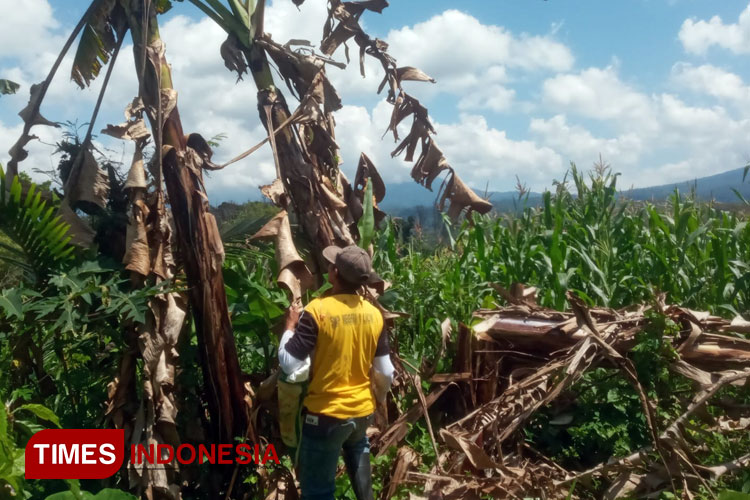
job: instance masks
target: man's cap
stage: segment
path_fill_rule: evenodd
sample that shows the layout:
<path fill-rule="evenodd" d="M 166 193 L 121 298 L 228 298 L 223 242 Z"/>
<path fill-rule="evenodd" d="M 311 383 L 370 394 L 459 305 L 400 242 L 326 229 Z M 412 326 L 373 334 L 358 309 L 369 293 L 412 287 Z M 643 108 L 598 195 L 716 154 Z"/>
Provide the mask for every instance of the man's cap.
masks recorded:
<path fill-rule="evenodd" d="M 329 246 L 324 249 L 322 254 L 325 259 L 336 267 L 340 276 L 348 283 L 356 285 L 373 284 L 382 281 L 372 268 L 372 262 L 368 253 L 363 249 L 355 245 L 351 245 L 344 248 L 336 246 Z"/>

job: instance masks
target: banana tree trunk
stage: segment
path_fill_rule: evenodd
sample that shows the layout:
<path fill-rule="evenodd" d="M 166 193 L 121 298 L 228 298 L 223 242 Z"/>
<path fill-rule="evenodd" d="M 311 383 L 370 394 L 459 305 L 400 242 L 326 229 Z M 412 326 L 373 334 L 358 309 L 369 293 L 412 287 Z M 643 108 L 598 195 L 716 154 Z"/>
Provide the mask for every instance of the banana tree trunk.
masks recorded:
<path fill-rule="evenodd" d="M 205 394 L 211 419 L 212 437 L 215 442 L 232 443 L 234 437 L 243 436 L 248 432 L 249 418 L 240 368 L 229 315 L 222 274 L 223 248 L 214 217 L 209 212 L 208 202 L 203 183 L 200 156 L 189 146 L 183 130 L 176 102 L 176 93 L 173 88 L 170 68 L 165 57 L 164 44 L 160 38 L 155 11 L 151 1 L 131 2 L 127 15 L 134 45 L 135 59 L 143 101 L 147 109 L 152 128 L 159 144 L 157 131 L 161 129 L 161 158 L 163 175 L 175 223 L 179 254 L 187 276 L 189 301 L 195 322 L 204 381 Z M 146 5 L 150 5 L 150 10 L 143 16 Z"/>
<path fill-rule="evenodd" d="M 286 126 L 275 135 L 275 145 L 279 175 L 290 198 L 301 227 L 317 257 L 327 245 L 346 245 L 354 242 L 348 230 L 331 218 L 330 209 L 319 192 L 320 176 L 325 174 L 316 170 L 315 166 L 305 159 L 299 135 L 293 126 Z M 249 69 L 258 90 L 257 99 L 260 119 L 269 134 L 288 121 L 291 114 L 283 95 L 275 84 L 265 51 L 254 42 L 251 47 L 243 46 L 242 49 L 249 64 Z M 253 19 L 253 24 L 257 33 L 262 33 L 265 1 L 259 0 Z M 270 108 L 270 122 L 268 112 Z"/>

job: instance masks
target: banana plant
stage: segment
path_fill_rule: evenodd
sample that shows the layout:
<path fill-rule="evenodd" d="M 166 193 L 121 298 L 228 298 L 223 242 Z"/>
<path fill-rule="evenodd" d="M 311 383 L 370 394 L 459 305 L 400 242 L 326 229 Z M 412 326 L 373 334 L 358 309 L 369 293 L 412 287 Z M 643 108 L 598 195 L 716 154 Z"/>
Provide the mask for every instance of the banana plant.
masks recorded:
<path fill-rule="evenodd" d="M 333 112 L 341 107 L 340 98 L 326 76 L 325 68 L 329 65 L 344 67 L 331 59 L 311 52 L 291 49 L 296 44 L 305 45 L 305 41 L 293 40 L 281 46 L 263 31 L 265 8 L 265 0 L 188 0 L 219 25 L 227 34 L 227 39 L 221 47 L 221 54 L 227 68 L 240 76 L 249 72 L 258 90 L 257 102 L 260 118 L 268 133 L 277 169 L 277 185 L 283 186 L 284 196 L 270 197 L 282 209 L 295 211 L 299 224 L 314 255 L 320 259 L 320 251 L 328 245 L 350 245 L 360 240 L 357 223 L 362 215 L 364 190 L 350 185 L 339 169 L 340 159 L 335 139 Z M 301 106 L 292 113 L 282 92 L 276 84 L 270 68 L 269 57 L 275 62 L 289 90 L 301 100 Z M 374 166 L 368 161 L 367 166 L 374 171 Z M 242 159 L 248 153 L 244 153 L 235 159 Z"/>
<path fill-rule="evenodd" d="M 16 171 L 18 162 L 26 158 L 22 148 L 31 138 L 28 130 L 35 125 L 55 125 L 38 114 L 44 95 L 66 53 L 79 38 L 70 77 L 81 87 L 88 86 L 108 66 L 84 144 L 89 146 L 92 131 L 121 45 L 129 31 L 132 40 L 140 94 L 129 110 L 135 115 L 147 115 L 158 154 L 149 192 L 142 157 L 134 159 L 128 186 L 132 208 L 130 256 L 139 255 L 139 265 L 130 265 L 134 284 L 169 279 L 175 272 L 169 258 L 171 232 L 166 210 L 172 210 L 179 252 L 187 279 L 189 301 L 201 353 L 200 359 L 204 378 L 204 392 L 210 416 L 208 434 L 215 442 L 231 442 L 251 431 L 245 391 L 230 320 L 221 269 L 224 252 L 215 220 L 211 214 L 203 185 L 202 169 L 210 160 L 210 146 L 198 135 L 185 136 L 177 106 L 177 99 L 156 16 L 172 7 L 167 0 L 93 0 L 72 33 L 45 81 L 32 87 L 29 105 L 24 112 L 26 124 L 24 132 L 11 153 L 11 171 Z M 185 313 L 181 297 L 166 293 L 163 299 L 152 301 L 143 327 L 147 336 L 160 336 L 171 340 L 164 348 L 170 364 L 176 363 L 173 355 Z M 81 157 L 76 159 L 65 187 L 68 217 L 75 219 L 75 201 L 82 199 L 106 203 L 106 192 L 96 188 L 101 171 L 83 146 Z M 140 353 L 145 363 L 144 376 L 155 388 L 155 394 L 174 399 L 174 392 L 157 390 L 161 383 L 146 356 L 154 354 L 144 347 Z M 165 487 L 156 477 L 145 474 L 138 492 L 150 497 Z M 119 375 L 122 392 L 133 395 L 125 381 L 136 379 L 135 364 L 123 362 L 130 370 Z M 155 422 L 174 421 L 174 415 L 157 414 L 153 422 L 146 422 L 146 435 L 155 430 Z M 176 429 L 160 425 L 161 439 L 179 442 Z M 158 405 L 151 401 L 159 413 L 179 406 L 174 402 Z M 177 475 L 173 475 L 170 492 L 179 491 Z M 138 134 L 141 154 L 147 134 Z M 134 118 L 126 126 L 125 137 L 138 120 Z M 136 415 L 126 414 L 119 422 L 132 421 Z M 146 227 L 145 216 L 152 213 Z"/>

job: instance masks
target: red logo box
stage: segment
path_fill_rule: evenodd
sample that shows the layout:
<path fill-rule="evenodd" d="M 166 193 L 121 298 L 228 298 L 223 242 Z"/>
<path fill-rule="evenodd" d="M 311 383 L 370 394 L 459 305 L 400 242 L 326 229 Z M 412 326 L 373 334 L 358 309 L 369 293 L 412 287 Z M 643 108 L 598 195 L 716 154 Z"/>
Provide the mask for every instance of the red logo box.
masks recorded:
<path fill-rule="evenodd" d="M 33 434 L 25 449 L 25 477 L 29 479 L 102 479 L 114 475 L 120 468 L 124 459 L 124 429 L 48 429 Z"/>

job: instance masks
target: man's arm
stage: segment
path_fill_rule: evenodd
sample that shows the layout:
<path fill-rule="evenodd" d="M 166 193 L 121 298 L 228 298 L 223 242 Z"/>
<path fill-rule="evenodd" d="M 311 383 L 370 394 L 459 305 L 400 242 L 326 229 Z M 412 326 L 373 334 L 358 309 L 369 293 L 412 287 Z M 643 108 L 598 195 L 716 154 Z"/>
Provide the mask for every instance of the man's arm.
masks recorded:
<path fill-rule="evenodd" d="M 318 331 L 318 327 L 313 317 L 308 313 L 303 311 L 301 315 L 298 312 L 290 310 L 286 323 L 286 329 L 280 341 L 278 354 L 279 358 L 280 366 L 285 373 L 291 374 L 304 365 L 304 361 L 314 349 L 317 338 Z"/>
<path fill-rule="evenodd" d="M 373 360 L 373 379 L 376 399 L 379 403 L 383 403 L 387 394 L 390 389 L 393 379 L 393 374 L 395 370 L 390 358 L 390 350 L 387 331 L 384 327 L 380 335 L 376 349 L 375 356 Z"/>

